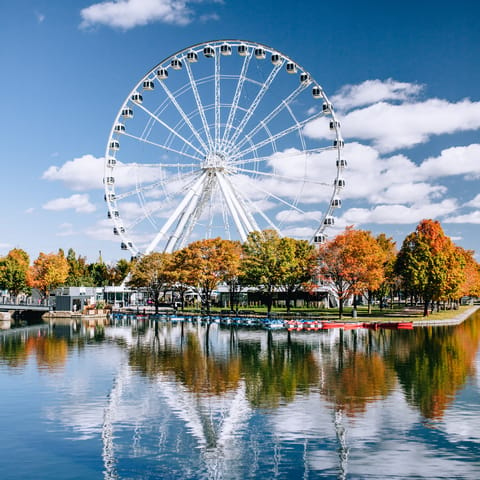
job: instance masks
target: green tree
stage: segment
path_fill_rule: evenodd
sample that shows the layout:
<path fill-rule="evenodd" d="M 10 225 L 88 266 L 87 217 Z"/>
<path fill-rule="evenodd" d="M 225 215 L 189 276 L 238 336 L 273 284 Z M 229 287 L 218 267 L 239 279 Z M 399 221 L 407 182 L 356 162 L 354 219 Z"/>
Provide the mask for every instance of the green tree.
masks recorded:
<path fill-rule="evenodd" d="M 270 314 L 273 302 L 273 296 L 275 289 L 282 284 L 281 280 L 279 251 L 281 238 L 275 230 L 251 231 L 243 245 L 243 255 L 241 267 L 242 271 L 242 281 L 247 285 L 253 286 L 261 290 L 265 297 L 265 303 L 267 307 L 267 312 Z"/>
<path fill-rule="evenodd" d="M 315 247 L 304 240 L 299 240 L 287 237 L 280 238 L 278 247 L 279 267 L 278 265 L 280 275 L 279 280 L 279 290 L 285 292 L 287 312 L 290 312 L 293 293 L 304 288 L 305 285 L 312 280 L 317 264 L 317 253 Z"/>
<path fill-rule="evenodd" d="M 109 273 L 110 283 L 114 285 L 121 285 L 128 275 L 131 269 L 131 262 L 125 259 L 119 259 L 116 264 L 108 269 Z"/>
<path fill-rule="evenodd" d="M 30 293 L 30 288 L 27 282 L 27 274 L 29 267 L 30 260 L 28 255 L 24 250 L 18 249 L 13 249 L 4 257 L 0 258 L 0 288 L 9 291 L 10 295 L 16 299 L 20 293 Z"/>
<path fill-rule="evenodd" d="M 93 286 L 94 284 L 93 280 L 89 272 L 89 267 L 87 263 L 86 258 L 79 255 L 77 256 L 73 248 L 69 248 L 66 258 L 69 266 L 69 272 L 68 277 L 66 281 L 67 285 L 72 286 Z"/>

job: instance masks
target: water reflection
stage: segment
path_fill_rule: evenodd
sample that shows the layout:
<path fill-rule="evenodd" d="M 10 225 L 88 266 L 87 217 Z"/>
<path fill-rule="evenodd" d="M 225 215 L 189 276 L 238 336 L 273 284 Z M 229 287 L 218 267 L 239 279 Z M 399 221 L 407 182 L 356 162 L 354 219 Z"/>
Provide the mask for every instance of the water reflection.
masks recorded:
<path fill-rule="evenodd" d="M 49 419 L 75 429 L 86 439 L 101 439 L 103 446 L 100 456 L 104 478 L 348 478 L 377 478 L 417 476 L 428 478 L 452 477 L 473 479 L 480 474 L 478 420 L 479 404 L 475 370 L 480 340 L 479 314 L 457 327 L 417 328 L 411 331 L 369 330 L 286 333 L 224 327 L 200 322 L 156 323 L 129 321 L 110 326 L 87 325 L 43 327 L 23 333 L 0 336 L 0 372 L 23 372 L 33 360 L 37 370 L 51 375 L 66 371 L 66 392 L 59 402 L 75 397 L 75 408 L 48 409 Z M 85 361 L 87 345 L 97 373 L 105 369 L 106 382 L 92 381 L 79 392 L 80 377 L 71 365 Z M 367 460 L 374 455 L 375 465 Z M 89 369 L 83 378 L 93 374 Z"/>

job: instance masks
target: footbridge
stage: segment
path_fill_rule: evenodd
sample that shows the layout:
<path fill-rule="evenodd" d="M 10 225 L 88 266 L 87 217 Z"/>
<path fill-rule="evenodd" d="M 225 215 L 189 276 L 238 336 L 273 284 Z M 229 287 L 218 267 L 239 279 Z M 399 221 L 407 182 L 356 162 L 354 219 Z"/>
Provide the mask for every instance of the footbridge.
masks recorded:
<path fill-rule="evenodd" d="M 47 312 L 54 308 L 50 305 L 30 303 L 0 303 L 0 312 L 11 311 L 9 312 L 22 311 L 26 311 Z"/>

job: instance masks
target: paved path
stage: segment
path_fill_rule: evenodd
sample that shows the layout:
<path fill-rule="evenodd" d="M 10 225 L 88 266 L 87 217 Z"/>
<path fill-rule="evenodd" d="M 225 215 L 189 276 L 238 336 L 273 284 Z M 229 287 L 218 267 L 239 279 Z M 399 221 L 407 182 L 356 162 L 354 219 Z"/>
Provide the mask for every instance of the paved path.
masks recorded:
<path fill-rule="evenodd" d="M 450 319 L 428 320 L 420 320 L 418 321 L 414 320 L 414 326 L 421 326 L 444 325 L 458 325 L 464 321 L 480 308 L 480 305 L 474 305 L 461 313 Z"/>

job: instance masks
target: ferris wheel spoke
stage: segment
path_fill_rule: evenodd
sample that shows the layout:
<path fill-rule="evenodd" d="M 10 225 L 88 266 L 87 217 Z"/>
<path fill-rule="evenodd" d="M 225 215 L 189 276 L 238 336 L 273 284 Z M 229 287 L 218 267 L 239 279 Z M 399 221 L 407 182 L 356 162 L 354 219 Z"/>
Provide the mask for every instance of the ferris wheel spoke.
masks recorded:
<path fill-rule="evenodd" d="M 237 83 L 233 100 L 230 108 L 229 113 L 224 132 L 222 139 L 222 145 L 225 146 L 227 145 L 226 140 L 229 136 L 232 128 L 234 119 L 238 108 L 240 98 L 246 78 L 246 73 L 248 69 L 250 61 L 253 55 L 253 50 L 250 50 L 248 54 L 244 58 L 241 71 L 239 75 Z"/>
<path fill-rule="evenodd" d="M 289 127 L 256 143 L 253 144 L 249 147 L 242 151 L 238 152 L 231 157 L 233 161 L 262 147 L 270 143 L 273 143 L 290 134 L 293 132 L 297 131 L 301 132 L 302 128 L 307 124 L 312 121 L 312 118 L 316 118 L 318 115 L 313 116 L 315 117 L 310 117 L 299 122 L 293 124 Z M 317 149 L 322 151 L 331 150 L 336 147 L 330 146 Z"/>
<path fill-rule="evenodd" d="M 275 65 L 266 80 L 262 85 L 257 95 L 250 106 L 250 107 L 242 119 L 240 123 L 233 134 L 231 138 L 227 138 L 227 142 L 233 145 L 237 140 L 239 136 L 243 133 L 245 127 L 255 112 L 258 106 L 279 72 L 284 62 L 283 61 L 277 65 Z"/>
<path fill-rule="evenodd" d="M 181 135 L 173 128 L 162 120 L 155 114 L 141 104 L 137 104 L 142 110 L 154 120 L 161 124 L 165 128 L 171 133 L 192 149 L 202 156 L 204 156 L 204 152 L 203 152 L 195 146 L 188 140 Z"/>
<path fill-rule="evenodd" d="M 248 183 L 255 189 L 260 192 L 274 199 L 290 208 L 302 214 L 305 214 L 305 211 L 304 211 L 298 207 L 293 203 L 286 200 L 273 193 L 272 192 L 262 188 L 258 185 L 258 182 L 252 182 L 254 181 Z"/>
<path fill-rule="evenodd" d="M 296 98 L 302 92 L 307 88 L 308 84 L 302 83 L 294 90 L 284 99 L 267 115 L 261 120 L 259 122 L 253 129 L 246 133 L 244 139 L 239 142 L 236 146 L 237 149 L 240 149 L 248 140 L 248 138 L 253 138 L 253 136 L 273 119 Z"/>
<path fill-rule="evenodd" d="M 215 139 L 215 148 L 219 148 L 220 132 L 221 119 L 220 116 L 221 87 L 220 78 L 220 60 L 221 56 L 217 50 L 215 57 L 215 78 L 214 82 L 215 86 L 215 123 L 214 127 Z"/>
<path fill-rule="evenodd" d="M 254 175 L 264 176 L 272 178 L 294 182 L 299 182 L 312 184 L 325 186 L 327 187 L 331 187 L 331 183 L 321 182 L 314 179 L 313 180 L 309 178 L 305 177 L 296 177 L 281 175 L 274 172 L 264 172 L 257 170 L 245 169 L 241 168 L 237 168 L 237 171 Z"/>
<path fill-rule="evenodd" d="M 159 82 L 166 94 L 181 116 L 184 121 L 188 126 L 205 152 L 209 149 L 204 142 L 202 138 L 197 130 L 193 125 L 185 112 L 167 86 L 165 82 L 159 80 Z"/>
<path fill-rule="evenodd" d="M 272 161 L 273 157 L 270 154 L 269 156 L 255 157 L 243 158 L 240 160 L 229 161 L 229 166 L 238 167 L 236 166 L 251 164 L 259 164 L 265 162 Z M 327 150 L 331 150 L 331 147 L 319 147 L 310 149 L 300 150 L 296 153 L 288 153 L 288 155 L 285 155 L 285 158 L 291 159 L 303 157 L 307 157 L 311 155 L 319 154 Z"/>
<path fill-rule="evenodd" d="M 196 161 L 200 162 L 203 160 L 200 158 L 195 156 L 179 150 L 174 149 L 166 145 L 151 141 L 145 138 L 139 137 L 128 133 L 124 133 L 121 135 L 131 138 L 140 142 L 154 146 L 177 154 L 186 157 L 196 160 Z M 203 158 L 203 153 L 202 156 Z"/>
<path fill-rule="evenodd" d="M 207 140 L 207 142 L 211 150 L 213 146 L 213 143 L 210 132 L 208 123 L 206 117 L 204 108 L 199 94 L 198 87 L 196 82 L 189 62 L 186 62 L 186 69 L 188 76 L 197 107 L 203 126 Z"/>
<path fill-rule="evenodd" d="M 134 189 L 115 195 L 116 200 L 120 200 L 152 190 L 158 187 L 164 187 L 169 184 L 173 180 L 178 181 L 182 181 L 187 179 L 193 176 L 198 175 L 198 171 L 194 171 L 179 175 L 173 175 L 168 178 L 163 178 L 160 180 L 151 184 L 138 186 Z"/>

